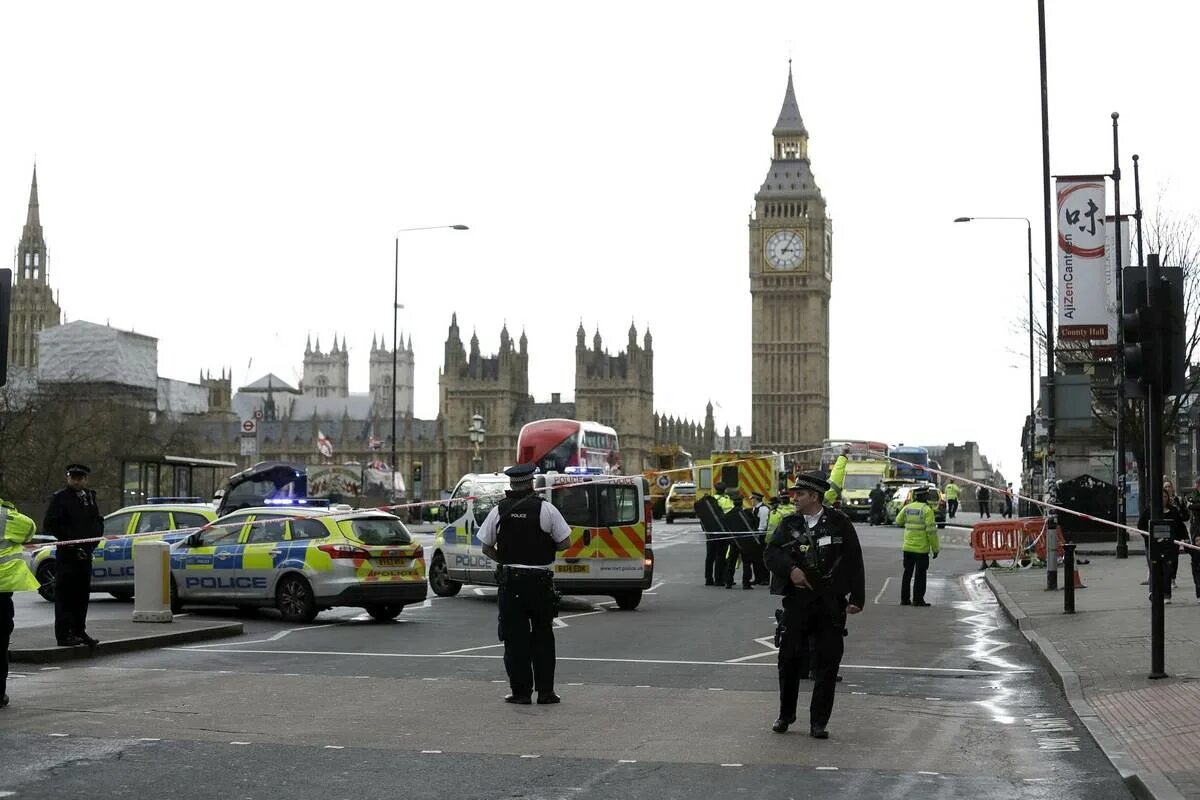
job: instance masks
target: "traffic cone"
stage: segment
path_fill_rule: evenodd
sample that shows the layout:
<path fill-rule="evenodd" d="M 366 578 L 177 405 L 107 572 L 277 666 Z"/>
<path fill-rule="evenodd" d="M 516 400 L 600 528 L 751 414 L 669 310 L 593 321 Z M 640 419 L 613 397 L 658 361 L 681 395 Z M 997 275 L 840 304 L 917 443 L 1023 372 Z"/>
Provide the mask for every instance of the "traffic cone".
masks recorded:
<path fill-rule="evenodd" d="M 1074 569 L 1073 580 L 1074 588 L 1079 589 L 1088 588 L 1083 584 L 1081 574 L 1078 568 Z"/>

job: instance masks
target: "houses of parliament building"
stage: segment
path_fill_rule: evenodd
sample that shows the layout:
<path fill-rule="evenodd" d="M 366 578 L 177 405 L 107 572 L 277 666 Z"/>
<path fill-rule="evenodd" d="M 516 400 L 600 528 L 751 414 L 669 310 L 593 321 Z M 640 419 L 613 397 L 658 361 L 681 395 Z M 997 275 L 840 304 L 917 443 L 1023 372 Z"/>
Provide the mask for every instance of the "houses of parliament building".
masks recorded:
<path fill-rule="evenodd" d="M 470 472 L 476 452 L 468 434 L 474 416 L 481 416 L 486 432 L 479 456 L 485 469 L 500 469 L 514 460 L 519 429 L 528 421 L 555 417 L 594 420 L 618 430 L 624 471 L 630 475 L 651 467 L 655 447 L 678 445 L 698 458 L 722 448 L 710 403 L 697 421 L 654 412 L 654 350 L 650 329 L 640 332 L 632 325 L 614 355 L 606 348 L 598 329 L 590 337 L 582 325 L 576 330 L 574 400 L 535 401 L 529 392 L 530 345 L 523 331 L 516 339 L 503 327 L 496 351 L 485 355 L 476 334 L 464 343 L 456 314 L 450 316 L 439 379 L 439 413 L 434 420 L 413 417 L 414 361 L 411 336 L 399 343 L 395 357 L 382 340 L 373 338 L 369 352 L 369 388 L 364 394 L 349 391 L 349 344 L 335 334 L 327 351 L 318 339 L 305 342 L 302 379 L 295 386 L 271 373 L 236 389 L 229 374 L 202 373 L 197 383 L 137 377 L 136 401 L 160 417 L 182 421 L 191 456 L 233 461 L 278 460 L 307 464 L 379 461 L 390 457 L 394 385 L 397 471 L 408 479 L 417 463 L 422 466 L 426 498 Z M 832 227 L 808 159 L 808 133 L 798 111 L 790 67 L 784 101 L 772 135 L 770 169 L 755 197 L 748 242 L 752 327 L 751 445 L 755 450 L 794 451 L 817 447 L 828 434 L 829 404 L 828 372 L 829 302 L 832 277 Z M 35 167 L 26 221 L 16 251 L 8 356 L 10 366 L 36 383 L 87 372 L 61 362 L 83 351 L 69 346 L 73 338 L 94 340 L 98 334 L 137 357 L 113 359 L 116 364 L 152 362 L 157 369 L 156 339 L 83 322 L 62 323 L 61 309 L 49 283 Z M 255 456 L 241 456 L 243 421 L 256 420 Z M 316 445 L 320 434 L 333 446 L 333 457 L 320 456 Z M 46 347 L 56 352 L 54 365 L 39 363 Z M 117 367 L 102 379 L 122 381 Z"/>

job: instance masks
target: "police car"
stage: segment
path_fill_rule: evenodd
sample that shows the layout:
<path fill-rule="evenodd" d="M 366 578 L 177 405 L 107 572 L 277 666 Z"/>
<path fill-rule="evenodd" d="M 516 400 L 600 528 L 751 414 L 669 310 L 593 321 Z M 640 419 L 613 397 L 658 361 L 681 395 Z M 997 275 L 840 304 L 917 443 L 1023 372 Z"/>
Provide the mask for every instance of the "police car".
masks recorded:
<path fill-rule="evenodd" d="M 556 586 L 562 594 L 587 595 L 611 595 L 620 609 L 631 610 L 639 605 L 643 591 L 651 586 L 653 577 L 652 512 L 645 479 L 640 476 L 621 477 L 600 474 L 600 470 L 569 470 L 564 473 L 550 473 L 535 476 L 535 490 L 560 511 L 571 528 L 570 546 L 559 553 L 552 565 Z M 477 531 L 491 509 L 500 502 L 511 483 L 503 473 L 468 474 L 459 481 L 447 504 L 447 524 L 434 535 L 429 570 L 429 586 L 438 597 L 457 595 L 463 584 L 495 585 L 495 562 L 483 554 Z"/>
<path fill-rule="evenodd" d="M 309 623 L 322 611 L 336 606 L 362 607 L 376 620 L 393 620 L 407 604 L 423 602 L 427 593 L 423 547 L 413 543 L 410 532 L 396 516 L 372 509 L 352 509 L 348 506 L 328 507 L 328 502 L 287 497 L 262 507 L 245 508 L 229 514 L 171 546 L 171 610 L 178 611 L 185 605 L 233 605 L 241 608 L 276 607 L 287 621 Z"/>
<path fill-rule="evenodd" d="M 154 538 L 148 535 L 129 538 L 128 534 L 146 534 L 162 531 L 161 541 L 175 542 L 192 531 L 216 519 L 216 509 L 199 498 L 163 498 L 149 498 L 149 503 L 125 507 L 107 515 L 104 520 L 104 536 L 115 537 L 99 542 L 93 554 L 91 587 L 93 591 L 107 591 L 116 599 L 127 600 L 133 597 L 134 591 L 132 546 L 136 540 Z M 40 584 L 39 593 L 46 601 L 53 602 L 55 598 L 56 550 L 55 546 L 45 546 L 34 553 L 30 566 Z"/>

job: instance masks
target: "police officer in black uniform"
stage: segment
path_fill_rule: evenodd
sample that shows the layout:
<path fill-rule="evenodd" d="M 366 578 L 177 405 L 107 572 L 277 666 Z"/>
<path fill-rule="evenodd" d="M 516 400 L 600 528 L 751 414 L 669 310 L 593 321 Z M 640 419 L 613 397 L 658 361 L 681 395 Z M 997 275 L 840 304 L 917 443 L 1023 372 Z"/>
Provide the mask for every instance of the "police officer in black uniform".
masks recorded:
<path fill-rule="evenodd" d="M 555 650 L 553 632 L 556 602 L 551 565 L 558 550 L 568 549 L 571 529 L 557 508 L 533 492 L 534 464 L 522 464 L 505 470 L 512 487 L 501 502 L 491 510 L 478 531 L 483 553 L 498 562 L 497 572 L 500 631 L 504 646 L 504 661 L 510 684 L 510 692 L 504 702 L 530 705 L 533 689 L 537 688 L 539 705 L 559 703 L 561 698 L 554 692 Z"/>
<path fill-rule="evenodd" d="M 763 558 L 772 574 L 770 593 L 783 596 L 777 635 L 780 714 L 771 729 L 782 734 L 795 722 L 800 680 L 809 664 L 805 652 L 811 637 L 814 648 L 811 666 L 815 683 L 810 706 L 810 736 L 820 739 L 828 738 L 827 726 L 832 711 L 837 675 L 843 653 L 846 615 L 860 613 L 865 603 L 865 578 L 861 547 L 853 525 L 843 513 L 822 504 L 823 494 L 831 487 L 819 472 L 801 473 L 793 489 L 797 512 L 784 518 L 768 538 Z"/>
<path fill-rule="evenodd" d="M 97 542 L 83 544 L 57 546 L 56 552 L 55 605 L 55 635 L 58 646 L 73 646 L 85 644 L 94 649 L 100 642 L 86 633 L 86 620 L 90 595 L 92 556 Z M 52 495 L 44 518 L 43 529 L 60 540 L 69 540 L 97 538 L 103 535 L 103 520 L 98 507 L 95 491 L 86 488 L 91 470 L 85 464 L 73 463 L 66 467 L 67 486 Z"/>

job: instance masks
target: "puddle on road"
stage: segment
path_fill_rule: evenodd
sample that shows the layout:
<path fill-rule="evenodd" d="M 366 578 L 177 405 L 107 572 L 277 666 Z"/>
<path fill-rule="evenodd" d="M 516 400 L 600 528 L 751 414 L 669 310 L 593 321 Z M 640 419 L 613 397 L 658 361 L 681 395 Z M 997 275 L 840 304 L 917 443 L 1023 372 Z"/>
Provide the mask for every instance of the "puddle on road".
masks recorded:
<path fill-rule="evenodd" d="M 970 642 L 963 646 L 971 660 L 997 672 L 993 682 L 984 688 L 989 696 L 973 702 L 987 711 L 995 722 L 1005 725 L 1014 724 L 1018 719 L 1009 711 L 1016 706 L 1016 690 L 1012 685 L 1015 675 L 1025 672 L 1024 667 L 1006 658 L 1003 654 L 1012 644 L 992 637 L 992 634 L 1004 627 L 995 598 L 987 588 L 982 575 L 977 573 L 965 576 L 961 579 L 962 588 L 970 599 L 965 601 L 954 601 L 952 607 L 969 615 L 955 620 L 970 626 L 971 630 L 964 635 Z"/>

